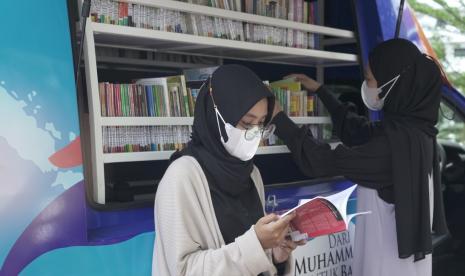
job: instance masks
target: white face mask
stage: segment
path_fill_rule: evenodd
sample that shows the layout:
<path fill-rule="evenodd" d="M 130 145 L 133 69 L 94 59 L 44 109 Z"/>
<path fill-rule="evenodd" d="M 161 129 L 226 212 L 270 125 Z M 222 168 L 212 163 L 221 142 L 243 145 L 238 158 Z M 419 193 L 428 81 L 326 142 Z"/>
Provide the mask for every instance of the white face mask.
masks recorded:
<path fill-rule="evenodd" d="M 242 130 L 235 127 L 230 124 L 225 122 L 221 115 L 216 107 L 215 108 L 216 115 L 218 127 L 222 143 L 228 153 L 237 158 L 243 161 L 247 161 L 253 158 L 258 148 L 261 139 L 261 135 L 256 135 L 247 141 L 246 136 L 246 130 Z M 221 133 L 218 117 L 220 117 L 223 122 L 225 126 L 225 130 L 228 137 L 227 143 L 224 139 Z"/>
<path fill-rule="evenodd" d="M 363 82 L 361 88 L 362 99 L 367 108 L 373 111 L 378 111 L 382 109 L 384 105 L 385 100 L 395 84 L 400 76 L 401 75 L 398 75 L 378 88 L 372 88 L 368 87 L 365 80 Z M 386 86 L 391 83 L 392 83 L 388 90 L 383 97 L 382 95 L 381 97 L 382 92 L 382 88 Z"/>

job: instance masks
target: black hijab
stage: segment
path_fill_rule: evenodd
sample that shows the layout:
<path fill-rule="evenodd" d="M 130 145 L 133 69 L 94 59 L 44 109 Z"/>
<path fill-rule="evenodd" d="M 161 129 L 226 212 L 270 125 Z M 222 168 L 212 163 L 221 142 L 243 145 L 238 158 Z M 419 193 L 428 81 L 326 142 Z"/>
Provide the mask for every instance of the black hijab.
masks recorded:
<path fill-rule="evenodd" d="M 274 103 L 272 94 L 259 78 L 248 68 L 238 65 L 223 65 L 218 68 L 201 88 L 196 101 L 192 137 L 186 148 L 173 154 L 171 161 L 185 155 L 193 156 L 200 164 L 207 178 L 216 217 L 224 240 L 226 244 L 233 242 L 235 238 L 246 232 L 263 214 L 263 208 L 258 193 L 250 176 L 253 169 L 253 160 L 243 161 L 230 155 L 225 149 L 220 139 L 216 117 L 212 100 L 209 90 L 211 84 L 211 92 L 219 111 L 227 123 L 235 127 L 242 117 L 259 101 L 264 98 L 268 98 L 268 114 L 265 123 L 270 121 Z M 222 121 L 220 119 L 220 125 L 223 137 L 227 137 Z"/>
<path fill-rule="evenodd" d="M 432 253 L 432 241 L 430 224 L 429 177 L 433 173 L 434 189 L 434 210 L 433 229 L 438 234 L 443 234 L 447 232 L 442 201 L 442 194 L 440 184 L 440 175 L 436 141 L 437 130 L 435 126 L 437 122 L 441 95 L 441 74 L 439 68 L 433 60 L 421 53 L 415 45 L 408 40 L 400 39 L 393 39 L 384 42 L 379 45 L 370 53 L 369 60 L 370 67 L 379 87 L 399 74 L 401 75 L 385 100 L 382 123 L 389 142 L 392 155 L 392 174 L 393 184 L 392 197 L 395 204 L 395 211 L 399 258 L 406 258 L 414 254 L 416 260 L 424 259 L 425 254 Z M 381 93 L 386 92 L 389 87 L 384 87 Z"/>

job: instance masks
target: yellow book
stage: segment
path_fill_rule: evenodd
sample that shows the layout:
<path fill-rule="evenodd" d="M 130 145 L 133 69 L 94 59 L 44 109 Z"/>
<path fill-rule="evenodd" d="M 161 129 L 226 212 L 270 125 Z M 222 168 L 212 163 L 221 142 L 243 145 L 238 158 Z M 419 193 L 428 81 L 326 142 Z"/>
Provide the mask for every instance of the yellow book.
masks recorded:
<path fill-rule="evenodd" d="M 314 116 L 315 113 L 314 106 L 315 97 L 313 95 L 309 95 L 308 97 L 307 95 L 307 116 Z"/>
<path fill-rule="evenodd" d="M 301 83 L 294 80 L 296 79 L 292 78 L 287 78 L 289 79 L 278 80 L 280 81 L 271 82 L 270 85 L 273 88 L 279 88 L 287 90 L 289 90 L 292 92 L 297 92 L 302 90 L 301 85 Z"/>

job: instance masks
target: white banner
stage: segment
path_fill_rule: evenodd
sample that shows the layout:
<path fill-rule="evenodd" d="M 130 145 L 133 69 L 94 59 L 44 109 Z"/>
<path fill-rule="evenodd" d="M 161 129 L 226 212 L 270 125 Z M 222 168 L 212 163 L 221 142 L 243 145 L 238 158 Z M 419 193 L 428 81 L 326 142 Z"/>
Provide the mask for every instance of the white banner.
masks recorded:
<path fill-rule="evenodd" d="M 304 246 L 298 247 L 293 253 L 293 258 L 290 271 L 286 276 L 298 276 L 302 275 L 315 276 L 353 276 L 353 272 L 352 264 L 354 253 L 353 247 L 354 243 L 355 225 L 350 222 L 349 231 L 342 232 L 325 236 L 318 237 L 310 241 Z"/>

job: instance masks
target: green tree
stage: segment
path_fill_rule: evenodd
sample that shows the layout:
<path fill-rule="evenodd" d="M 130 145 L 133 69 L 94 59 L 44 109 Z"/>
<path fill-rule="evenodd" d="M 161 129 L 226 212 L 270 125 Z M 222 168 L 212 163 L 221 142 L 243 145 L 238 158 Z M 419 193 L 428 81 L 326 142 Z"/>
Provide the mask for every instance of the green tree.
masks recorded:
<path fill-rule="evenodd" d="M 457 88 L 463 93 L 465 93 L 465 74 L 451 70 L 449 64 L 450 64 L 445 55 L 445 45 L 444 47 L 445 40 L 442 34 L 441 30 L 445 30 L 446 27 L 451 26 L 459 33 L 465 34 L 465 0 L 458 0 L 457 6 L 452 6 L 444 0 L 431 0 L 426 3 L 420 2 L 416 0 L 408 0 L 409 5 L 418 13 L 430 16 L 438 20 L 436 26 L 433 36 L 429 38 L 431 44 L 442 64 L 443 64 L 449 79 L 453 84 Z"/>

